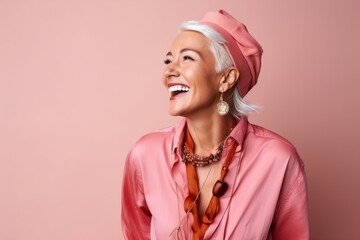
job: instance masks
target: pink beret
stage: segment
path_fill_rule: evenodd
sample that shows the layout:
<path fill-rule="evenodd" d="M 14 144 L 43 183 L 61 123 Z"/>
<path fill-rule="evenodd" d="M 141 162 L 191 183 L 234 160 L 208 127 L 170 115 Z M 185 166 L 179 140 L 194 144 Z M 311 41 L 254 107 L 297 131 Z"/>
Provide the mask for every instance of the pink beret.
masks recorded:
<path fill-rule="evenodd" d="M 225 46 L 235 66 L 240 71 L 240 75 L 237 84 L 238 89 L 241 96 L 244 97 L 248 92 L 257 82 L 261 66 L 261 56 L 263 51 L 260 45 L 249 33 L 245 25 L 234 18 L 222 9 L 217 12 L 209 12 L 202 18 L 201 22 L 211 27 L 224 37 L 227 42 Z"/>

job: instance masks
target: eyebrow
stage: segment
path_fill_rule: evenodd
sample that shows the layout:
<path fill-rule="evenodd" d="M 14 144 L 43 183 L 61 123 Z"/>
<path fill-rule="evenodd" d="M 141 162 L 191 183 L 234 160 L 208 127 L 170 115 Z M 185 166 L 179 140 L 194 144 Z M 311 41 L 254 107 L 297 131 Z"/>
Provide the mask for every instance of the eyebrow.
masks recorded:
<path fill-rule="evenodd" d="M 196 53 L 202 58 L 203 58 L 201 53 L 198 51 L 194 49 L 190 48 L 184 48 L 180 50 L 180 54 L 181 53 L 188 51 L 191 51 Z M 173 56 L 170 50 L 166 55 L 167 56 Z"/>

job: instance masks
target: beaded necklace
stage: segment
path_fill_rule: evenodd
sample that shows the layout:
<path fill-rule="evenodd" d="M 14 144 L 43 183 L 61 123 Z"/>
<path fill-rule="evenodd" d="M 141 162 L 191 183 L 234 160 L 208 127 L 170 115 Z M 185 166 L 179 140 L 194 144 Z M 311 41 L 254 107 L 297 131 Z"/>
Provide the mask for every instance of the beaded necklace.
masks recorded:
<path fill-rule="evenodd" d="M 183 149 L 183 162 L 188 163 L 190 163 L 197 167 L 201 167 L 206 166 L 215 162 L 219 161 L 221 158 L 221 156 L 223 148 L 223 143 L 220 144 L 217 149 L 215 154 L 211 154 L 207 157 L 200 156 L 196 154 L 191 154 L 188 149 L 186 142 L 184 142 Z"/>

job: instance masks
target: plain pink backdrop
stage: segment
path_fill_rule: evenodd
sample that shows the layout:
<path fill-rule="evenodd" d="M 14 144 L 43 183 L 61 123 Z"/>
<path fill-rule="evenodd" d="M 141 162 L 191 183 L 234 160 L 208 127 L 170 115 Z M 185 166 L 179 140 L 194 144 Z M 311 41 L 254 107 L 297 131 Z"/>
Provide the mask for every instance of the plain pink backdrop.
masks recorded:
<path fill-rule="evenodd" d="M 314 240 L 344 240 L 357 239 L 360 234 L 360 162 L 360 117 L 359 113 L 360 67 L 360 5 L 358 0 L 308 1 L 270 0 L 217 1 L 213 0 L 151 1 L 80 0 L 64 1 L 34 0 L 24 1 L 0 0 L 0 240 L 109 240 L 122 239 L 120 221 L 120 189 L 125 155 L 135 141 L 144 133 L 175 123 L 178 119 L 167 114 L 167 93 L 160 83 L 164 56 L 180 22 L 201 17 L 207 11 L 223 8 L 246 23 L 250 31 L 264 48 L 263 66 L 259 81 L 247 99 L 262 106 L 262 111 L 249 120 L 282 134 L 296 146 L 306 164 L 309 188 L 311 235 Z"/>

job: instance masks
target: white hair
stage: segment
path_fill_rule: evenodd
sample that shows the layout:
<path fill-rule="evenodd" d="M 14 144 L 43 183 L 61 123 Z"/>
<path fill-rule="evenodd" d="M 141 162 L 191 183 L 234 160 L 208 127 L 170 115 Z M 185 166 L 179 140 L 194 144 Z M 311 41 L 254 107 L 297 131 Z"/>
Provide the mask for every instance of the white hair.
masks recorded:
<path fill-rule="evenodd" d="M 186 31 L 186 30 L 199 32 L 205 36 L 209 41 L 209 46 L 210 50 L 213 54 L 215 59 L 215 71 L 218 73 L 234 65 L 224 45 L 228 42 L 215 30 L 211 27 L 205 24 L 203 24 L 197 21 L 188 21 L 181 24 L 179 28 L 179 32 Z M 244 116 L 248 116 L 252 113 L 258 111 L 258 106 L 250 103 L 244 100 L 240 95 L 237 87 L 235 86 L 233 91 L 230 95 L 229 101 L 230 99 L 230 112 L 235 118 L 239 118 Z"/>

